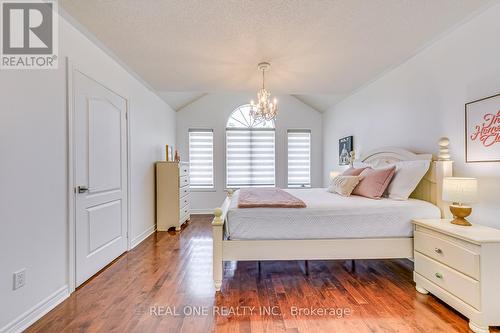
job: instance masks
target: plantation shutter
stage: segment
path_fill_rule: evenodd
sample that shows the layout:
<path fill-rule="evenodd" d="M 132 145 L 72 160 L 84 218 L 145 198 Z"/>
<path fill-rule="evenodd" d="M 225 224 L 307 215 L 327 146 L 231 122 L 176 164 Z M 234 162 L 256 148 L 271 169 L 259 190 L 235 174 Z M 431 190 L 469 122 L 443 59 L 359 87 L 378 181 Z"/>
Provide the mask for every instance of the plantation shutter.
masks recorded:
<path fill-rule="evenodd" d="M 275 133 L 274 129 L 228 129 L 226 131 L 226 181 L 227 187 L 240 187 L 275 186 Z"/>
<path fill-rule="evenodd" d="M 287 130 L 288 154 L 288 187 L 311 187 L 311 130 Z"/>
<path fill-rule="evenodd" d="M 189 129 L 189 151 L 190 173 L 190 188 L 214 188 L 214 173 L 213 150 L 213 130 L 209 129 L 204 130 L 196 129 Z"/>

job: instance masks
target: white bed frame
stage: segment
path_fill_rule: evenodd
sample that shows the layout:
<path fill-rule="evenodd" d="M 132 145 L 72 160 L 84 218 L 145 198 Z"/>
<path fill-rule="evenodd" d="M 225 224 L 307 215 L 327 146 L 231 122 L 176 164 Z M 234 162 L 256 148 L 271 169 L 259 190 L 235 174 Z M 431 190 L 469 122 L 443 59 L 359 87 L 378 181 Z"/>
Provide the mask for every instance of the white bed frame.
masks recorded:
<path fill-rule="evenodd" d="M 213 276 L 216 291 L 220 291 L 223 277 L 223 261 L 300 260 L 321 260 L 374 259 L 413 258 L 413 238 L 375 238 L 353 239 L 315 239 L 293 240 L 230 240 L 224 239 L 224 225 L 231 200 L 231 195 L 229 193 L 222 206 L 214 211 L 215 218 L 212 223 L 213 231 Z M 451 176 L 453 163 L 447 154 L 448 140 L 440 140 L 441 152 L 439 160 L 431 162 L 431 167 L 411 197 L 430 202 L 439 207 L 445 216 L 445 205 L 441 199 L 443 178 Z M 432 160 L 432 154 L 416 154 L 401 148 L 388 147 L 369 152 L 360 161 L 374 165 L 388 164 L 400 161 L 425 160 Z"/>

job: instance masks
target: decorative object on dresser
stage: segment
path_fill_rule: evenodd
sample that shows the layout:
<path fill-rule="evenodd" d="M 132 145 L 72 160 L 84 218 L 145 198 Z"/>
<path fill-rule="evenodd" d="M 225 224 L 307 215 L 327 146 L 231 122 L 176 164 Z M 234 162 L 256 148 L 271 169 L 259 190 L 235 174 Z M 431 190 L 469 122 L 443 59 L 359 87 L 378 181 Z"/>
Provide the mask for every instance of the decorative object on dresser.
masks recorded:
<path fill-rule="evenodd" d="M 173 161 L 172 148 L 173 147 L 167 144 L 165 147 L 165 153 L 166 153 L 165 157 L 165 161 L 171 161 L 169 162 Z"/>
<path fill-rule="evenodd" d="M 465 106 L 466 144 L 466 162 L 500 162 L 500 94 L 491 96 L 468 103 Z"/>
<path fill-rule="evenodd" d="M 353 150 L 353 136 L 350 136 L 339 139 L 339 165 L 348 165 L 350 164 L 351 156 L 350 154 Z"/>
<path fill-rule="evenodd" d="M 189 175 L 189 163 L 183 162 L 156 162 L 156 197 L 157 231 L 166 231 L 173 226 L 177 232 L 181 229 L 182 224 L 190 219 L 190 198 Z"/>
<path fill-rule="evenodd" d="M 465 219 L 472 213 L 472 207 L 462 204 L 470 204 L 476 202 L 478 193 L 478 184 L 477 179 L 473 178 L 447 177 L 443 181 L 443 201 L 452 202 L 450 206 L 450 210 L 454 218 L 451 223 L 463 226 L 468 226 L 472 225 Z"/>
<path fill-rule="evenodd" d="M 478 225 L 465 228 L 451 224 L 449 219 L 433 220 L 418 219 L 413 221 L 414 227 L 414 254 L 415 262 L 414 279 L 417 291 L 423 294 L 431 293 L 451 306 L 470 320 L 469 326 L 472 331 L 478 333 L 484 333 L 489 332 L 489 326 L 500 326 L 500 289 L 498 285 L 500 270 L 498 263 L 498 256 L 500 252 L 500 230 Z"/>

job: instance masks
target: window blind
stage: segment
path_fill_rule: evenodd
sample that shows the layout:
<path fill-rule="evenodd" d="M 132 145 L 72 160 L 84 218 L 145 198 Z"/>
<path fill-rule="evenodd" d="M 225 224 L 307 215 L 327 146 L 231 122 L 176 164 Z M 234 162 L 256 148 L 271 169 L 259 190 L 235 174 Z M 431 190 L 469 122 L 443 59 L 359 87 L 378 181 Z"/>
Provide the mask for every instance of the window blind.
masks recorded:
<path fill-rule="evenodd" d="M 190 188 L 214 188 L 214 173 L 213 150 L 213 130 L 209 129 L 205 130 L 195 129 L 189 129 L 189 151 L 190 173 Z"/>
<path fill-rule="evenodd" d="M 226 129 L 226 183 L 227 187 L 275 186 L 275 133 L 274 129 Z"/>
<path fill-rule="evenodd" d="M 287 130 L 288 154 L 287 152 L 288 160 L 288 187 L 311 187 L 311 130 Z"/>

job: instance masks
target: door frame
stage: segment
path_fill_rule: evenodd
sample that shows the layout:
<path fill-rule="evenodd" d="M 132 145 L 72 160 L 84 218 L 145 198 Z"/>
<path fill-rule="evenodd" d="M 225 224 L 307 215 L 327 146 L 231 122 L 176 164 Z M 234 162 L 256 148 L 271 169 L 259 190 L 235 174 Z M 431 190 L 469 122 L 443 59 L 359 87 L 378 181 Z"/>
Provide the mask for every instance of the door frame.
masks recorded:
<path fill-rule="evenodd" d="M 131 170 L 130 131 L 129 110 L 130 100 L 122 95 L 113 90 L 107 85 L 102 83 L 97 72 L 93 72 L 91 66 L 84 66 L 83 64 L 77 63 L 68 57 L 66 57 L 66 91 L 67 125 L 67 172 L 66 176 L 68 185 L 67 192 L 68 243 L 67 247 L 68 261 L 68 270 L 67 274 L 68 284 L 68 290 L 70 294 L 76 290 L 76 215 L 75 205 L 76 199 L 74 173 L 75 161 L 74 114 L 75 110 L 74 99 L 75 95 L 74 88 L 74 72 L 77 71 L 94 81 L 125 100 L 126 110 L 125 118 L 126 124 L 126 167 L 127 189 L 126 187 L 127 198 L 126 202 L 127 206 L 127 230 L 126 234 L 127 238 L 127 247 L 126 252 L 131 249 Z"/>

